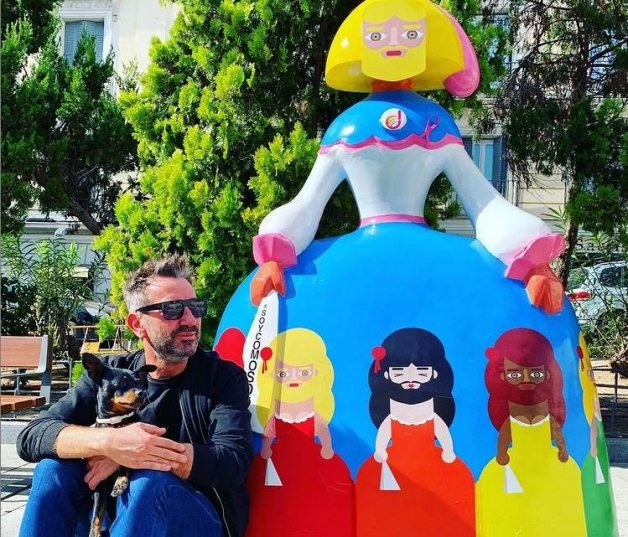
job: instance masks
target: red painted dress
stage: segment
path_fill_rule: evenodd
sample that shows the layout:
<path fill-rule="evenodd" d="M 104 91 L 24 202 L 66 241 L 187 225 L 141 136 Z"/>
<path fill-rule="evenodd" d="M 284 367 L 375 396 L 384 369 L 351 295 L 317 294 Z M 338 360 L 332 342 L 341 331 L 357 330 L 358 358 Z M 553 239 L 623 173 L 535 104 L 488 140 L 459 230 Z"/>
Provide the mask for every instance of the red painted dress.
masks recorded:
<path fill-rule="evenodd" d="M 336 453 L 331 459 L 325 459 L 320 456 L 321 445 L 315 441 L 314 416 L 298 423 L 288 423 L 276 417 L 275 422 L 276 441 L 272 445 L 272 461 L 276 474 L 267 471 L 268 462 L 258 454 L 254 459 L 249 475 L 248 484 L 250 495 L 250 517 L 246 537 L 355 537 L 355 502 L 354 485 L 347 467 Z"/>
<path fill-rule="evenodd" d="M 394 479 L 386 478 L 387 486 L 382 487 L 382 464 L 370 457 L 359 470 L 356 483 L 357 517 L 357 537 L 475 537 L 474 479 L 466 465 L 457 457 L 452 463 L 445 463 L 441 458 L 442 448 L 435 446 L 434 421 L 430 419 L 420 424 L 406 425 L 392 419 L 392 444 L 387 449 L 388 456 L 387 463 Z"/>

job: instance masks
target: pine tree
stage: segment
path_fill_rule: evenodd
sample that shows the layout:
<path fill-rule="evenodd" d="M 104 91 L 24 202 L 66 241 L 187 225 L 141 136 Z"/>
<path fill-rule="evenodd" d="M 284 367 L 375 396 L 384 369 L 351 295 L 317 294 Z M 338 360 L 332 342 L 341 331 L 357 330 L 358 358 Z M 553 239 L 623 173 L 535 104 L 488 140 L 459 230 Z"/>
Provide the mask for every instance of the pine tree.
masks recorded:
<path fill-rule="evenodd" d="M 511 3 L 511 28 L 514 48 L 521 52 L 521 57 L 498 96 L 496 112 L 503 121 L 509 144 L 508 162 L 515 177 L 526 184 L 532 183 L 537 173 L 560 176 L 568 191 L 566 237 L 566 250 L 559 260 L 558 275 L 566 285 L 580 227 L 595 232 L 603 232 L 624 242 L 628 247 L 628 139 L 626 101 L 628 97 L 628 18 L 625 1 L 620 0 L 519 0 Z"/>
<path fill-rule="evenodd" d="M 58 211 L 77 218 L 94 234 L 99 234 L 105 224 L 114 222 L 113 206 L 122 186 L 113 178 L 118 173 L 136 169 L 136 143 L 116 101 L 107 90 L 108 82 L 113 76 L 113 58 L 110 54 L 102 63 L 96 61 L 93 38 L 83 36 L 71 65 L 61 56 L 57 38 L 59 22 L 53 13 L 60 1 L 24 2 L 13 0 L 2 4 L 2 180 L 2 233 L 19 231 L 23 226 L 28 209 L 37 203 L 43 212 Z"/>

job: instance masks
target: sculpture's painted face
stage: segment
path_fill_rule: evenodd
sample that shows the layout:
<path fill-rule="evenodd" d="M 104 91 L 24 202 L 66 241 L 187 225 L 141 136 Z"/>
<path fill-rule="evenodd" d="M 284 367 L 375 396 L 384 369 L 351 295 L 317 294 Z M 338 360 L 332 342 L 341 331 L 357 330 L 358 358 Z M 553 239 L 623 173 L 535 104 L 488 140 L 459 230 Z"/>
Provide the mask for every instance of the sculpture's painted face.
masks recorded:
<path fill-rule="evenodd" d="M 383 376 L 387 381 L 382 387 L 382 393 L 389 402 L 391 400 L 406 404 L 418 404 L 431 399 L 436 395 L 434 387 L 435 380 L 438 376 L 437 371 L 431 366 L 416 366 L 412 363 L 404 366 L 398 364 L 387 368 L 384 372 Z"/>
<path fill-rule="evenodd" d="M 298 366 L 290 366 L 289 364 L 281 363 L 275 373 L 277 381 L 278 382 L 285 385 L 290 388 L 298 388 L 304 383 L 309 381 L 313 378 L 315 370 L 313 364 Z"/>
<path fill-rule="evenodd" d="M 505 357 L 504 362 L 504 371 L 503 376 L 505 381 L 512 385 L 517 386 L 519 390 L 527 391 L 535 389 L 537 385 L 544 382 L 549 374 L 545 369 L 544 365 L 529 367 L 521 366 Z"/>
<path fill-rule="evenodd" d="M 398 81 L 408 79 L 421 73 L 425 68 L 425 45 L 426 21 L 424 11 L 420 6 L 414 6 L 404 2 L 395 2 L 383 4 L 379 2 L 365 8 L 362 24 L 362 38 L 363 42 L 362 53 L 362 69 L 364 74 L 375 79 L 389 81 Z"/>
<path fill-rule="evenodd" d="M 383 376 L 395 384 L 399 384 L 403 390 L 415 390 L 420 388 L 424 384 L 437 377 L 437 372 L 430 366 L 416 366 L 412 363 L 404 367 L 389 367 Z"/>
<path fill-rule="evenodd" d="M 313 364 L 299 365 L 293 365 L 287 362 L 278 362 L 275 374 L 275 381 L 281 385 L 280 400 L 286 402 L 292 403 L 299 402 L 309 399 L 314 395 L 316 387 L 316 383 L 311 381 L 317 376 L 317 372 Z"/>

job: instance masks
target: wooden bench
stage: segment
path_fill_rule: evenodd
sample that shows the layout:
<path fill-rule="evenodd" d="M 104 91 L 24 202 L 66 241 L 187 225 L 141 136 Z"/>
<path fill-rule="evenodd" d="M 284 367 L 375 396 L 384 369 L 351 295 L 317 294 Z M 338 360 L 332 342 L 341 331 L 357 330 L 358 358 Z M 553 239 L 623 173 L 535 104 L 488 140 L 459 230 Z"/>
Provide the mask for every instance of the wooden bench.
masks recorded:
<path fill-rule="evenodd" d="M 50 404 L 52 367 L 52 351 L 49 336 L 36 337 L 24 336 L 0 336 L 0 364 L 2 369 L 1 378 L 15 378 L 16 386 L 12 393 L 0 394 L 0 410 L 2 414 Z M 22 378 L 41 377 L 41 385 L 38 395 L 28 395 L 20 393 L 20 382 Z"/>

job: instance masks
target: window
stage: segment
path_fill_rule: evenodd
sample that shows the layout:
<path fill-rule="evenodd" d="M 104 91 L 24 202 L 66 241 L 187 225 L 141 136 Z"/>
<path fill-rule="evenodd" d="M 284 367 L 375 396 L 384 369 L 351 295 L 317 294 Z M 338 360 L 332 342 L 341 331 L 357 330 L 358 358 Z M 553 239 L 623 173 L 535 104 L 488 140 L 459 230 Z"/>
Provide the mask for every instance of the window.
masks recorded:
<path fill-rule="evenodd" d="M 495 56 L 499 40 L 504 38 L 508 39 L 510 32 L 510 24 L 508 13 L 492 12 L 492 14 L 484 15 L 479 15 L 473 18 L 478 25 L 483 25 L 487 23 L 496 25 L 503 31 L 497 36 L 493 36 L 492 40 L 486 42 L 487 49 L 486 54 L 487 58 Z M 506 75 L 510 74 L 517 65 L 518 56 L 508 49 L 504 57 Z M 494 90 L 500 86 L 500 80 L 494 80 L 490 85 Z"/>
<path fill-rule="evenodd" d="M 614 72 L 613 68 L 617 61 L 617 55 L 621 53 L 622 45 L 622 40 L 613 35 L 608 43 L 600 44 L 591 44 L 589 51 L 589 75 L 593 87 L 591 91 L 604 91 L 609 83 L 613 86 Z M 622 47 L 625 49 L 625 42 Z"/>
<path fill-rule="evenodd" d="M 68 62 L 72 63 L 74 59 L 80 39 L 86 34 L 94 37 L 94 43 L 97 62 L 103 62 L 104 26 L 104 21 L 79 20 L 77 21 L 66 21 L 64 35 L 64 48 L 63 52 L 64 56 Z"/>
<path fill-rule="evenodd" d="M 84 33 L 94 36 L 96 57 L 97 61 L 101 62 L 108 55 L 110 51 L 114 52 L 114 68 L 117 68 L 115 32 L 114 24 L 115 20 L 112 0 L 95 0 L 90 2 L 74 0 L 64 0 L 59 8 L 59 16 L 63 23 L 60 32 L 60 52 L 69 62 L 73 61 L 80 38 Z"/>
<path fill-rule="evenodd" d="M 502 137 L 490 138 L 475 140 L 469 137 L 463 137 L 464 146 L 467 152 L 481 172 L 500 194 L 506 196 L 506 163 L 503 157 L 504 151 L 504 142 Z"/>

